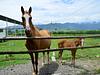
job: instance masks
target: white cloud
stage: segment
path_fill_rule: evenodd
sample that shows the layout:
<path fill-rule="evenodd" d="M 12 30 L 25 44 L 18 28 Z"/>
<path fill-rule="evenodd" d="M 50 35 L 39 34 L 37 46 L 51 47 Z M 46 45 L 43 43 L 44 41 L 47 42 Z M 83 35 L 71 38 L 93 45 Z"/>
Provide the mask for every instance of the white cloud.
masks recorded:
<path fill-rule="evenodd" d="M 53 22 L 80 22 L 86 21 L 87 19 L 91 21 L 100 21 L 100 0 L 8 0 L 10 1 L 6 0 L 2 0 L 1 2 L 0 0 L 0 14 L 3 15 L 13 18 L 17 20 L 21 21 L 21 14 L 20 7 L 22 6 L 26 9 L 28 9 L 31 5 L 32 7 L 33 11 L 32 9 L 33 22 L 34 24 L 43 23 L 48 23 L 52 21 Z"/>

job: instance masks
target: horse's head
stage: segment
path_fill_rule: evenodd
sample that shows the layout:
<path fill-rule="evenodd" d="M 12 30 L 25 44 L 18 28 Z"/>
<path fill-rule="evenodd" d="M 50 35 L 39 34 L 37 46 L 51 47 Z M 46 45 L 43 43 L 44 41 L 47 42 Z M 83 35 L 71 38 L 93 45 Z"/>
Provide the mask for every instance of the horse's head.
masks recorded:
<path fill-rule="evenodd" d="M 32 15 L 31 17 L 32 8 L 30 7 L 28 11 L 24 11 L 23 5 L 22 7 L 21 5 L 22 18 L 22 24 L 26 31 L 30 31 L 31 27 L 30 29 L 30 25 L 32 25 Z"/>
<path fill-rule="evenodd" d="M 83 47 L 84 42 L 84 38 L 81 37 L 75 40 L 75 42 L 76 46 L 80 46 Z"/>

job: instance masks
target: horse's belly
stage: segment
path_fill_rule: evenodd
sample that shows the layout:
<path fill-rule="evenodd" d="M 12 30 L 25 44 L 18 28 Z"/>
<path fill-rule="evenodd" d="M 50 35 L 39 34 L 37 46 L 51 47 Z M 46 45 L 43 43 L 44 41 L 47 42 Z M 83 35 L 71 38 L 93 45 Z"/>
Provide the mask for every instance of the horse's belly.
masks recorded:
<path fill-rule="evenodd" d="M 40 49 L 44 49 L 49 48 L 51 44 L 51 40 L 49 39 L 44 39 L 46 40 L 41 40 L 40 43 L 40 47 L 39 45 Z"/>

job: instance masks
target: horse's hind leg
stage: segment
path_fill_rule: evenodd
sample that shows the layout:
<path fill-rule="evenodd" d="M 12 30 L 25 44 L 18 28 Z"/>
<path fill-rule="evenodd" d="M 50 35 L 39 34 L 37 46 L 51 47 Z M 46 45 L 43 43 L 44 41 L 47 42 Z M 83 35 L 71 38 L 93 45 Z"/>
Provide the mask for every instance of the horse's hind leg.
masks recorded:
<path fill-rule="evenodd" d="M 49 56 L 49 52 L 48 50 L 47 55 L 48 64 L 50 64 Z"/>
<path fill-rule="evenodd" d="M 72 49 L 71 51 L 72 57 L 72 62 L 71 65 L 72 63 L 75 67 L 75 59 L 76 53 L 76 49 Z"/>
<path fill-rule="evenodd" d="M 45 52 L 43 52 L 43 60 L 42 65 L 46 64 L 45 63 Z"/>
<path fill-rule="evenodd" d="M 62 64 L 62 56 L 63 50 L 60 50 L 59 53 L 59 63 Z"/>
<path fill-rule="evenodd" d="M 47 56 L 48 64 L 50 64 L 49 53 L 49 51 L 47 51 Z M 50 49 L 50 48 L 51 47 L 47 48 Z"/>

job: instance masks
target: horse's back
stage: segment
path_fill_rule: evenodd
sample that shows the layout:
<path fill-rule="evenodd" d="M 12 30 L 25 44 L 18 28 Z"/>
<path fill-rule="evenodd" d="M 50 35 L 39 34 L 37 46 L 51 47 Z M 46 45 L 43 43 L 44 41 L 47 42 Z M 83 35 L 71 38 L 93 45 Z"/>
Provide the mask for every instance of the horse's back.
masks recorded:
<path fill-rule="evenodd" d="M 73 40 L 65 39 L 61 40 L 60 40 L 58 44 L 59 49 L 60 48 L 69 47 L 75 47 L 75 44 Z"/>
<path fill-rule="evenodd" d="M 41 36 L 47 37 L 51 36 L 51 33 L 47 30 L 41 30 L 39 31 Z"/>

